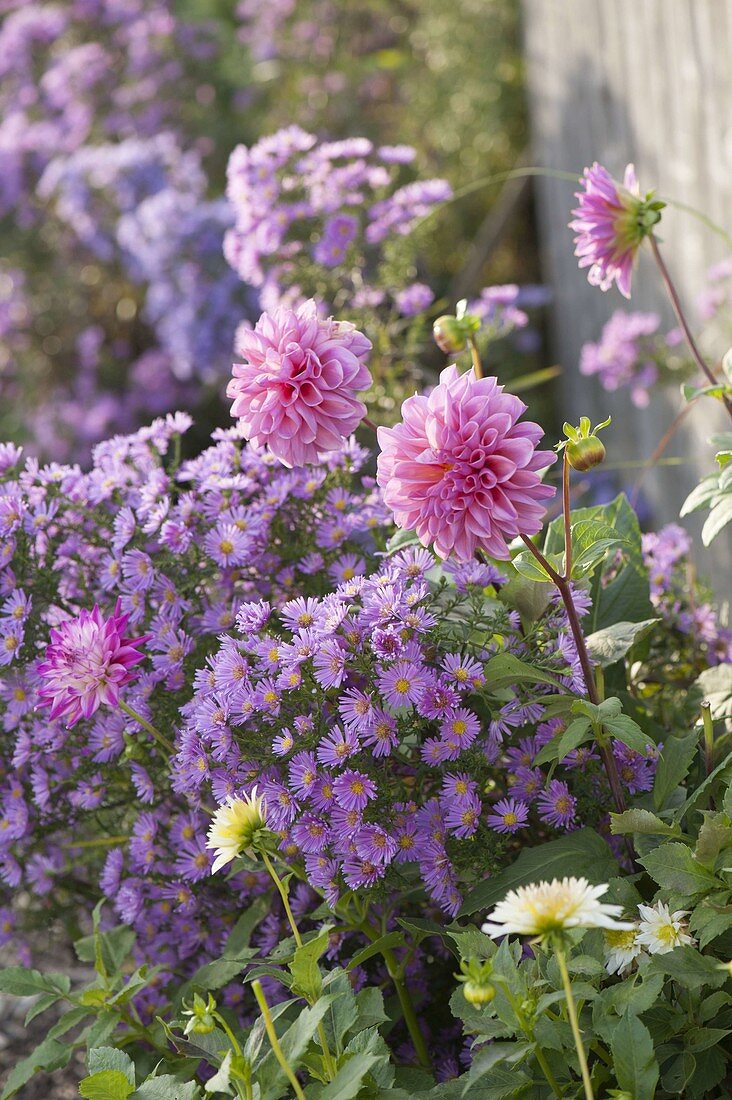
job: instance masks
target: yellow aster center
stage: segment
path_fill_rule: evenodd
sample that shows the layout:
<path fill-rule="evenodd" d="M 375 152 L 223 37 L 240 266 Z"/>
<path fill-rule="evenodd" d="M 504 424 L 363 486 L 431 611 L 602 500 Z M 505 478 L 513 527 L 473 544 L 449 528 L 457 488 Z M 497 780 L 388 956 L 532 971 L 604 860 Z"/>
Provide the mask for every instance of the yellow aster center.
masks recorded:
<path fill-rule="evenodd" d="M 503 821 L 506 826 L 512 826 L 516 824 L 518 820 L 517 816 L 514 812 L 510 811 L 503 815 Z"/>
<path fill-rule="evenodd" d="M 351 793 L 359 795 L 364 793 L 364 785 L 362 781 L 358 779 L 356 779 L 351 782 L 350 787 Z"/>
<path fill-rule="evenodd" d="M 460 736 L 464 734 L 467 729 L 467 725 L 465 721 L 461 719 L 456 719 L 452 724 L 452 731 L 455 735 Z"/>
<path fill-rule="evenodd" d="M 397 679 L 395 683 L 395 691 L 400 694 L 404 694 L 408 693 L 410 685 L 408 680 L 402 677 Z"/>

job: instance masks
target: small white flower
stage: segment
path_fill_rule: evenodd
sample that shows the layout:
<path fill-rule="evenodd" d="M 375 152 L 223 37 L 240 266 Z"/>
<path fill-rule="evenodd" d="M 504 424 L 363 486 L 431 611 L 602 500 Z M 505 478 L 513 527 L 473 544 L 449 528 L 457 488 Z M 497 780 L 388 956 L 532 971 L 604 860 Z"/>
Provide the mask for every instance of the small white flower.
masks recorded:
<path fill-rule="evenodd" d="M 623 911 L 621 906 L 599 902 L 599 898 L 608 890 L 608 884 L 593 886 L 584 878 L 567 878 L 523 886 L 510 893 L 496 906 L 481 930 L 491 936 L 500 936 L 511 932 L 523 935 L 543 936 L 554 931 L 580 927 L 585 928 L 630 929 L 634 927 L 631 923 L 617 920 Z"/>
<path fill-rule="evenodd" d="M 634 961 L 642 952 L 642 948 L 637 939 L 637 927 L 634 926 L 627 930 L 606 930 L 604 934 L 605 946 L 605 966 L 608 974 L 620 973 L 629 969 Z"/>
<path fill-rule="evenodd" d="M 241 798 L 230 797 L 215 813 L 209 830 L 206 847 L 215 851 L 216 856 L 212 868 L 212 874 L 244 852 L 250 851 L 256 832 L 265 827 L 266 811 L 264 799 L 256 794 L 258 788 L 254 787 L 251 793 Z"/>
<path fill-rule="evenodd" d="M 665 903 L 659 901 L 653 906 L 639 905 L 640 923 L 640 931 L 636 941 L 646 947 L 650 954 L 663 954 L 671 952 L 675 947 L 682 945 L 694 945 L 696 941 L 687 933 L 688 926 L 684 920 L 689 914 L 685 911 L 677 911 L 672 914 Z"/>

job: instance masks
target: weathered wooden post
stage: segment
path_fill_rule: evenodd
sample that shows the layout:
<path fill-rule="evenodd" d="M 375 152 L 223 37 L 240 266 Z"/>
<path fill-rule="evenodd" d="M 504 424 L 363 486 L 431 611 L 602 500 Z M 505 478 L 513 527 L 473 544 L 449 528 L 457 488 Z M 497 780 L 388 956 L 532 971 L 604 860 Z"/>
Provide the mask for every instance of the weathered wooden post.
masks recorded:
<path fill-rule="evenodd" d="M 732 232 L 732 0 L 523 0 L 524 34 L 535 159 L 544 167 L 575 171 L 597 159 L 620 178 L 626 162 L 634 162 L 643 188 L 657 187 L 659 194 L 692 205 Z M 595 380 L 579 375 L 578 364 L 581 344 L 596 337 L 615 308 L 659 309 L 672 321 L 661 284 L 648 256 L 642 259 L 630 305 L 614 289 L 606 294 L 589 286 L 577 266 L 567 225 L 574 188 L 568 183 L 540 178 L 536 184 L 545 272 L 555 294 L 554 345 L 564 369 L 565 400 L 571 412 L 601 417 L 612 411 L 615 424 L 607 441 L 613 453 L 627 460 L 649 456 L 682 405 L 677 391 L 655 401 L 648 410 L 632 410 L 627 393 L 616 399 L 604 393 Z M 729 430 L 728 418 L 709 401 L 698 403 L 666 453 L 687 457 L 688 465 L 658 469 L 644 484 L 658 523 L 676 520 L 681 502 L 699 478 L 713 469 L 713 455 L 705 440 L 713 430 Z M 660 231 L 668 264 L 691 316 L 708 267 L 730 253 L 723 240 L 689 214 L 666 209 Z M 697 556 L 703 572 L 713 574 L 719 596 L 729 589 L 731 536 L 723 533 L 707 554 Z M 699 533 L 692 516 L 685 524 Z"/>

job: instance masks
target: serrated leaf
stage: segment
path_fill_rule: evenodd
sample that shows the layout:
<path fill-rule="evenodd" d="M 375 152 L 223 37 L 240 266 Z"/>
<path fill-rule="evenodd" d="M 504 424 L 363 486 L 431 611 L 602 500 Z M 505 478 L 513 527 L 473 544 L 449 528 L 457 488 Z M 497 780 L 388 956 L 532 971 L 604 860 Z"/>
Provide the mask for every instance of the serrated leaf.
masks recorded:
<path fill-rule="evenodd" d="M 622 1018 L 613 1035 L 611 1046 L 616 1077 L 619 1087 L 625 1090 L 636 1100 L 653 1100 L 659 1076 L 659 1069 L 650 1032 L 637 1016 L 628 1012 Z"/>
<path fill-rule="evenodd" d="M 330 926 L 328 925 L 315 937 L 296 949 L 294 956 L 289 966 L 293 981 L 292 990 L 310 1002 L 315 1002 L 322 991 L 322 977 L 319 966 L 319 960 L 328 948 L 330 940 Z"/>
<path fill-rule="evenodd" d="M 135 1081 L 135 1071 L 133 1062 L 124 1051 L 112 1047 L 100 1046 L 89 1051 L 87 1062 L 88 1073 L 92 1075 L 105 1071 L 116 1071 L 122 1073 L 134 1089 Z"/>
<path fill-rule="evenodd" d="M 230 1049 L 226 1054 L 217 1072 L 205 1083 L 204 1088 L 207 1093 L 221 1092 L 227 1095 L 234 1095 L 235 1091 L 230 1081 L 232 1057 L 234 1052 Z"/>
<path fill-rule="evenodd" d="M 6 1080 L 0 1100 L 8 1100 L 32 1078 L 37 1071 L 51 1072 L 68 1064 L 74 1049 L 70 1044 L 63 1044 L 53 1039 L 46 1038 L 32 1053 L 14 1066 Z"/>
<path fill-rule="evenodd" d="M 573 875 L 587 877 L 592 884 L 606 882 L 618 875 L 618 866 L 606 842 L 591 828 L 582 828 L 558 839 L 547 842 L 537 847 L 524 849 L 513 864 L 492 878 L 481 883 L 470 892 L 459 914 L 465 916 L 490 907 L 503 898 L 508 891 L 523 884 L 567 875 L 570 870 Z"/>
<path fill-rule="evenodd" d="M 732 520 L 732 492 L 723 496 L 712 508 L 702 528 L 701 537 L 704 545 L 709 546 L 720 533 Z"/>
<path fill-rule="evenodd" d="M 586 642 L 591 658 L 603 667 L 611 665 L 625 656 L 635 643 L 643 639 L 661 619 L 656 617 L 635 622 L 621 621 L 587 636 Z"/>
<path fill-rule="evenodd" d="M 656 809 L 664 808 L 670 796 L 685 778 L 696 755 L 698 746 L 698 734 L 693 731 L 684 737 L 669 736 L 665 741 L 657 764 L 653 789 L 653 801 Z"/>
<path fill-rule="evenodd" d="M 679 827 L 669 825 L 651 812 L 642 808 L 633 808 L 618 814 L 610 813 L 611 831 L 612 835 L 625 835 L 629 834 L 674 836 L 680 833 Z"/>
<path fill-rule="evenodd" d="M 348 963 L 347 970 L 351 970 L 375 955 L 390 949 L 404 944 L 404 938 L 403 934 L 397 931 L 393 931 L 380 937 L 357 952 Z"/>
<path fill-rule="evenodd" d="M 639 859 L 640 862 L 659 886 L 668 891 L 687 897 L 708 892 L 723 885 L 708 869 L 697 862 L 689 848 L 683 843 L 671 841 L 666 842 L 655 848 Z"/>
<path fill-rule="evenodd" d="M 534 766 L 555 761 L 561 761 L 573 750 L 594 737 L 589 718 L 582 716 L 577 718 L 568 725 L 566 729 L 556 736 L 542 748 L 533 761 Z"/>
<path fill-rule="evenodd" d="M 693 489 L 684 502 L 680 512 L 680 518 L 709 505 L 711 501 L 715 496 L 718 490 L 718 479 L 716 473 L 706 477 Z"/>
<path fill-rule="evenodd" d="M 37 970 L 18 966 L 13 966 L 0 971 L 0 991 L 16 996 L 23 997 L 33 996 L 40 993 L 47 993 L 63 995 L 70 991 L 70 980 L 68 975 L 57 973 L 43 974 Z"/>
<path fill-rule="evenodd" d="M 201 1092 L 194 1081 L 183 1082 L 170 1075 L 162 1075 L 158 1077 L 150 1078 L 141 1084 L 135 1092 L 131 1095 L 130 1100 L 200 1100 Z"/>
<path fill-rule="evenodd" d="M 87 1100 L 127 1100 L 134 1090 L 134 1085 L 131 1085 L 125 1074 L 117 1070 L 104 1070 L 84 1079 L 79 1086 L 79 1094 Z"/>
<path fill-rule="evenodd" d="M 509 653 L 503 652 L 491 658 L 484 667 L 485 678 L 487 687 L 492 690 L 508 685 L 513 685 L 524 682 L 542 683 L 550 685 L 556 689 L 559 693 L 566 694 L 568 689 L 555 677 L 550 674 L 537 669 Z"/>
<path fill-rule="evenodd" d="M 653 741 L 632 718 L 622 714 L 614 718 L 603 721 L 604 729 L 616 739 L 641 755 L 647 755 L 649 747 L 653 747 Z"/>
<path fill-rule="evenodd" d="M 350 1057 L 341 1067 L 334 1078 L 319 1095 L 319 1100 L 351 1100 L 358 1095 L 361 1090 L 365 1077 L 380 1059 L 378 1055 L 367 1053 L 357 1053 Z"/>
<path fill-rule="evenodd" d="M 703 955 L 692 946 L 680 946 L 667 953 L 653 956 L 649 966 L 649 973 L 661 973 L 669 976 L 679 983 L 690 989 L 698 989 L 704 986 L 721 987 L 729 976 L 725 969 L 720 967 L 717 959 L 711 956 Z"/>

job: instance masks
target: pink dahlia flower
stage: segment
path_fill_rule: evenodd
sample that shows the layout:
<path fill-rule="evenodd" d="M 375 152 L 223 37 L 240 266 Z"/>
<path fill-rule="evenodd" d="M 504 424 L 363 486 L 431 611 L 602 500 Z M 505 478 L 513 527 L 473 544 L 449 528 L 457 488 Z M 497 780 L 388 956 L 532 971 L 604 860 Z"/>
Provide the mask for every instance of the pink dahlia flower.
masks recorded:
<path fill-rule="evenodd" d="M 283 307 L 261 316 L 254 329 L 240 332 L 240 351 L 245 362 L 234 365 L 226 396 L 233 399 L 231 415 L 240 418 L 246 437 L 258 446 L 265 445 L 288 467 L 317 462 L 321 453 L 337 449 L 359 424 L 367 409 L 355 394 L 371 386 L 371 375 L 363 362 L 372 345 L 352 324 L 318 317 L 316 303 L 310 299 L 295 310 Z"/>
<path fill-rule="evenodd" d="M 571 212 L 576 216 L 568 226 L 577 233 L 575 240 L 575 252 L 581 268 L 589 267 L 588 281 L 606 292 L 614 282 L 625 297 L 630 298 L 631 278 L 640 245 L 653 226 L 660 218 L 660 210 L 664 204 L 652 201 L 652 192 L 642 198 L 633 164 L 626 166 L 623 184 L 616 182 L 605 168 L 596 162 L 589 168 L 585 168 L 581 184 L 584 189 L 576 194 L 580 205 Z"/>
<path fill-rule="evenodd" d="M 554 494 L 554 488 L 541 483 L 540 472 L 555 460 L 553 452 L 534 449 L 544 432 L 536 423 L 517 423 L 527 406 L 515 396 L 504 392 L 494 377 L 476 379 L 472 369 L 461 376 L 454 364 L 441 372 L 440 382 L 428 396 L 414 395 L 402 404 L 403 424 L 377 430 L 380 447 L 377 478 L 399 527 L 414 530 L 424 545 L 432 545 L 442 559 L 451 555 L 463 562 L 472 558 L 478 548 L 496 558 L 509 558 L 508 541 L 520 534 L 533 535 L 542 527 L 544 508 L 542 502 Z"/>
<path fill-rule="evenodd" d="M 39 692 L 41 705 L 51 706 L 51 719 L 67 716 L 67 728 L 71 728 L 81 717 L 88 718 L 103 704 L 117 704 L 120 688 L 134 679 L 133 669 L 145 656 L 135 648 L 148 640 L 148 635 L 134 639 L 123 636 L 130 615 L 121 613 L 121 605 L 119 600 L 110 618 L 105 620 L 98 606 L 91 611 L 82 610 L 78 618 L 67 620 L 50 632 L 51 640 L 38 670 L 43 682 Z"/>

